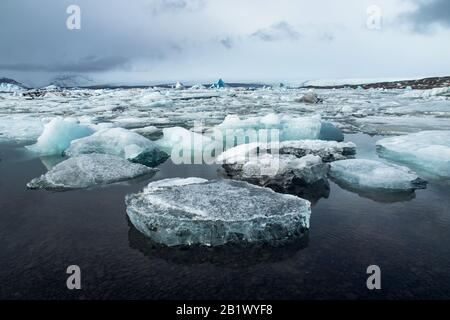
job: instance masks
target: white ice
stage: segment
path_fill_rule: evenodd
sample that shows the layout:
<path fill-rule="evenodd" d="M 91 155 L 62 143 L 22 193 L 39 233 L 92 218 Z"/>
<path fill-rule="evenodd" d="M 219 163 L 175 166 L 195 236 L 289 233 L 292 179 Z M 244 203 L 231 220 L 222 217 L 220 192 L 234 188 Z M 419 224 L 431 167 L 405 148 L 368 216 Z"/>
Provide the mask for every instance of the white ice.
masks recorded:
<path fill-rule="evenodd" d="M 415 168 L 421 169 L 440 177 L 450 177 L 450 130 L 432 130 L 430 131 L 424 131 L 407 135 L 393 137 L 382 139 L 377 141 L 378 151 L 381 156 L 388 159 L 409 165 Z"/>
<path fill-rule="evenodd" d="M 359 159 L 349 159 L 347 160 L 342 160 L 331 163 L 330 176 L 338 182 L 355 189 L 370 189 L 392 191 L 403 191 L 412 190 L 425 187 L 425 182 L 421 179 L 412 171 L 405 167 L 373 160 Z"/>

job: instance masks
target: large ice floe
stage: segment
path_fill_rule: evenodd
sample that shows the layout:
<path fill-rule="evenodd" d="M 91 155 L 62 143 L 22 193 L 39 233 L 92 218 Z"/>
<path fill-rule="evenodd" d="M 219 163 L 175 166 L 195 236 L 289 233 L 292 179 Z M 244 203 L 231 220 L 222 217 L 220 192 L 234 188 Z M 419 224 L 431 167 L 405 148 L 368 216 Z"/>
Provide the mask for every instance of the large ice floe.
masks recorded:
<path fill-rule="evenodd" d="M 409 191 L 426 187 L 426 182 L 409 169 L 405 167 L 373 160 L 363 159 L 350 159 L 346 160 L 342 160 L 331 163 L 330 176 L 337 182 L 345 187 L 352 189 L 366 189 L 384 191 Z"/>
<path fill-rule="evenodd" d="M 156 172 L 156 170 L 142 165 L 133 163 L 116 156 L 101 154 L 90 154 L 86 155 L 82 155 L 70 158 L 58 164 L 45 174 L 30 181 L 27 185 L 28 188 L 35 189 L 64 190 L 84 188 L 96 185 L 102 185 L 130 179 L 145 175 L 150 175 Z"/>
<path fill-rule="evenodd" d="M 73 141 L 65 152 L 66 155 L 71 156 L 94 153 L 114 155 L 127 159 L 133 162 L 140 163 L 149 166 L 155 166 L 169 158 L 167 154 L 159 149 L 156 143 L 134 132 L 121 128 L 111 128 L 109 129 L 101 130 L 90 136 Z"/>
<path fill-rule="evenodd" d="M 301 237 L 309 227 L 310 203 L 295 196 L 279 194 L 269 189 L 251 185 L 245 182 L 225 180 L 218 180 L 210 181 L 199 178 L 179 179 L 175 178 L 152 182 L 140 193 L 126 196 L 127 213 L 133 225 L 141 232 L 156 242 L 169 246 L 190 245 L 200 245 L 215 246 L 230 243 L 278 243 Z"/>
<path fill-rule="evenodd" d="M 76 119 L 55 118 L 45 125 L 43 133 L 38 138 L 36 143 L 26 147 L 32 151 L 44 155 L 51 155 L 62 154 L 69 146 L 72 140 L 74 140 L 91 135 L 95 131 L 87 126 L 79 124 Z"/>
<path fill-rule="evenodd" d="M 380 156 L 394 161 L 407 164 L 411 166 L 428 172 L 439 177 L 443 177 L 450 178 L 450 130 L 437 131 L 436 129 L 431 131 L 424 131 L 407 135 L 387 138 L 377 141 L 377 150 Z"/>

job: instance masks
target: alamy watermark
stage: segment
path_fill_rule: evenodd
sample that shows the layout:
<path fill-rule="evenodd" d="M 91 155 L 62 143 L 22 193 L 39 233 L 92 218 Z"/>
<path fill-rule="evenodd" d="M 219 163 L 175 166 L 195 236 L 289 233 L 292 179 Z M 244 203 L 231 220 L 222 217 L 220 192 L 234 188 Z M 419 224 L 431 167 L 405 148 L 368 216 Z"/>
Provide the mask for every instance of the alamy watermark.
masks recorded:
<path fill-rule="evenodd" d="M 279 169 L 279 138 L 280 134 L 278 129 L 226 128 L 215 127 L 207 130 L 206 134 L 203 134 L 204 128 L 202 121 L 196 121 L 192 131 L 187 132 L 183 130 L 173 132 L 169 134 L 169 139 L 171 150 L 171 159 L 174 164 L 246 164 L 249 160 L 260 169 L 259 175 L 275 175 Z M 236 146 L 240 147 L 232 150 L 229 150 Z"/>
<path fill-rule="evenodd" d="M 366 25 L 367 29 L 372 30 L 381 30 L 382 28 L 382 10 L 380 6 L 376 5 L 372 5 L 367 8 L 366 13 L 367 16 L 366 21 Z"/>
<path fill-rule="evenodd" d="M 66 20 L 66 25 L 67 29 L 72 30 L 80 30 L 81 28 L 81 8 L 77 5 L 71 5 L 67 7 L 66 12 L 69 15 Z"/>

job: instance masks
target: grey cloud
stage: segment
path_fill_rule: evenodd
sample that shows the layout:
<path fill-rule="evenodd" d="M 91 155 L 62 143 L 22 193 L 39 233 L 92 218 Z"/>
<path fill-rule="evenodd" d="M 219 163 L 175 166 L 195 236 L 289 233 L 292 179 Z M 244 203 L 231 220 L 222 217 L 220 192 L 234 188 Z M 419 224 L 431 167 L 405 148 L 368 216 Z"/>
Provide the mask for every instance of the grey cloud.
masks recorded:
<path fill-rule="evenodd" d="M 207 3 L 203 0 L 155 0 L 150 2 L 150 7 L 153 14 L 156 15 L 167 13 L 171 13 L 185 11 L 189 11 L 194 12 L 203 9 Z"/>
<path fill-rule="evenodd" d="M 234 42 L 232 38 L 231 37 L 227 37 L 225 38 L 224 38 L 219 41 L 221 45 L 223 45 L 225 48 L 230 49 L 234 46 Z"/>
<path fill-rule="evenodd" d="M 284 21 L 281 21 L 267 28 L 260 29 L 251 34 L 251 38 L 256 38 L 262 41 L 271 42 L 282 40 L 298 40 L 302 35 L 294 29 L 291 25 Z"/>
<path fill-rule="evenodd" d="M 46 64 L 25 62 L 23 63 L 0 64 L 0 69 L 4 70 L 17 71 L 40 72 L 80 72 L 78 73 L 89 72 L 94 73 L 99 72 L 103 72 L 120 69 L 125 70 L 129 67 L 129 61 L 127 58 L 119 57 L 104 57 L 88 56 L 74 62 L 64 63 L 52 63 Z"/>
<path fill-rule="evenodd" d="M 402 19 L 412 25 L 413 29 L 416 31 L 427 31 L 431 27 L 436 25 L 440 25 L 446 27 L 450 27 L 450 1 L 446 0 L 413 0 L 417 4 L 417 8 L 413 11 L 401 15 L 401 19 Z"/>

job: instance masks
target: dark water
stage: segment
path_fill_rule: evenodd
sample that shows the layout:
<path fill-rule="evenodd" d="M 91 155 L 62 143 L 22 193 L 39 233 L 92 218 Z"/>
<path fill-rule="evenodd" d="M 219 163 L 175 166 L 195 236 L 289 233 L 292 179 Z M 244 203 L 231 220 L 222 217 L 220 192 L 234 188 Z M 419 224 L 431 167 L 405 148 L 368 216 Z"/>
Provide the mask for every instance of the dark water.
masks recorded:
<path fill-rule="evenodd" d="M 332 183 L 329 198 L 320 200 L 313 206 L 309 236 L 299 242 L 276 248 L 232 248 L 180 250 L 156 247 L 129 225 L 125 211 L 124 198 L 125 194 L 140 191 L 149 181 L 135 181 L 90 189 L 58 193 L 45 191 L 26 190 L 25 184 L 33 178 L 45 172 L 46 168 L 39 159 L 28 157 L 20 147 L 0 144 L 0 266 L 0 298 L 5 299 L 201 299 L 250 299 L 407 298 L 450 298 L 450 185 L 431 180 L 427 188 L 405 198 L 384 199 L 347 191 Z M 152 178 L 198 176 L 208 178 L 217 178 L 217 166 L 175 166 L 169 161 L 160 167 L 160 172 Z M 82 290 L 69 291 L 66 287 L 66 267 L 72 264 L 80 265 L 82 275 Z M 370 292 L 366 286 L 366 268 L 373 264 L 381 266 L 382 290 Z M 349 139 L 358 143 L 360 156 L 373 156 L 375 138 L 355 134 Z"/>

